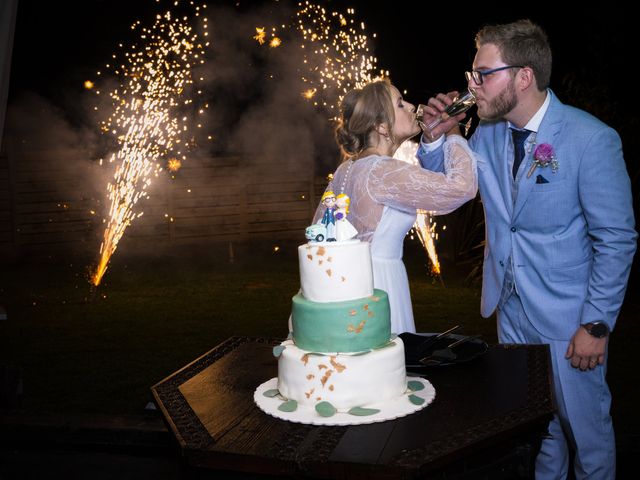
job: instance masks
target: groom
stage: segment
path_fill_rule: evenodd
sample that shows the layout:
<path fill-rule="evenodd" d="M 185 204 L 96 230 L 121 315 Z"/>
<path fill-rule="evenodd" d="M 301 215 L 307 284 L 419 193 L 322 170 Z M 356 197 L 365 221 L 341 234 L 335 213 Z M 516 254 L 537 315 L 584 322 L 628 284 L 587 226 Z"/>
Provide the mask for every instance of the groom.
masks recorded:
<path fill-rule="evenodd" d="M 616 132 L 584 111 L 562 104 L 548 87 L 551 71 L 551 49 L 543 29 L 526 19 L 508 24 L 484 27 L 476 36 L 477 51 L 471 72 L 466 72 L 468 87 L 475 90 L 480 123 L 469 143 L 477 156 L 480 190 L 486 219 L 486 237 L 481 312 L 487 318 L 497 309 L 498 331 L 500 343 L 542 343 L 550 345 L 557 413 L 549 427 L 549 437 L 544 439 L 536 463 L 536 478 L 567 478 L 570 449 L 575 451 L 575 478 L 615 479 L 615 438 L 609 413 L 611 396 L 605 380 L 608 341 L 621 306 L 636 245 L 630 183 L 623 158 L 620 139 Z M 439 170 L 442 163 L 442 138 L 425 144 L 424 137 L 417 154 L 425 167 Z M 428 113 L 436 116 L 452 103 L 450 97 L 440 94 L 430 100 Z M 448 120 L 429 133 L 433 139 L 452 126 L 458 118 Z"/>

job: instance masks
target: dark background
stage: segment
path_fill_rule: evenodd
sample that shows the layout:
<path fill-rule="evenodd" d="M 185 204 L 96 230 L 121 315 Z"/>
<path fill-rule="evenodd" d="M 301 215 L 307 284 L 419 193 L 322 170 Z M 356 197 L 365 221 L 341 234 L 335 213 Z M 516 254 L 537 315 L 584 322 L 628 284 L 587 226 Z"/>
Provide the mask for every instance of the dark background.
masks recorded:
<path fill-rule="evenodd" d="M 499 3 L 477 2 L 471 6 L 465 3 L 459 6 L 422 1 L 402 1 L 387 2 L 328 0 L 317 4 L 327 5 L 327 10 L 343 11 L 348 7 L 356 8 L 356 16 L 364 21 L 369 33 L 377 32 L 377 39 L 371 39 L 379 67 L 389 70 L 393 81 L 402 89 L 408 89 L 409 100 L 424 101 L 434 92 L 463 87 L 464 81 L 463 72 L 470 67 L 475 51 L 473 40 L 475 32 L 486 23 L 500 23 L 527 17 L 543 26 L 549 35 L 554 53 L 554 68 L 551 87 L 558 93 L 564 92 L 568 77 L 588 88 L 597 85 L 598 89 L 588 90 L 595 97 L 584 100 L 595 103 L 596 99 L 610 105 L 619 105 L 621 97 L 634 78 L 629 73 L 635 58 L 633 36 L 636 26 L 634 17 L 629 10 L 609 2 L 595 6 L 563 6 L 562 13 L 555 10 L 556 2 Z M 20 0 L 19 5 L 13 59 L 11 93 L 15 95 L 22 90 L 35 91 L 55 100 L 65 99 L 62 90 L 69 89 L 82 93 L 82 80 L 95 77 L 95 71 L 103 67 L 120 42 L 126 43 L 130 35 L 130 26 L 136 19 L 149 24 L 159 5 L 153 0 L 93 0 L 54 2 L 42 2 L 35 0 Z M 225 5 L 244 11 L 271 3 L 274 10 L 295 6 L 295 2 L 214 0 L 206 3 L 213 9 L 217 5 Z"/>

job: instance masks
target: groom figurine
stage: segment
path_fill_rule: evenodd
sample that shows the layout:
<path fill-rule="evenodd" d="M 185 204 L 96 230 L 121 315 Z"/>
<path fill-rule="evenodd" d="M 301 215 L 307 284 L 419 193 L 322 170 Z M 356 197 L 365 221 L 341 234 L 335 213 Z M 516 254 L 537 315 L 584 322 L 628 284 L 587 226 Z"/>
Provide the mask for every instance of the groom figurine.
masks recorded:
<path fill-rule="evenodd" d="M 324 225 L 327 230 L 327 236 L 326 241 L 333 242 L 331 241 L 336 241 L 336 222 L 335 218 L 336 202 L 336 197 L 333 191 L 326 191 L 323 195 L 321 199 L 322 202 L 326 208 L 320 223 Z"/>
<path fill-rule="evenodd" d="M 481 312 L 486 318 L 497 310 L 498 336 L 501 343 L 544 343 L 550 346 L 557 411 L 536 460 L 536 479 L 567 478 L 569 465 L 569 448 L 575 452 L 574 469 L 576 479 L 615 479 L 615 441 L 610 413 L 611 394 L 605 380 L 608 342 L 622 304 L 636 244 L 630 182 L 623 159 L 621 141 L 616 132 L 586 112 L 562 104 L 549 88 L 552 53 L 544 30 L 526 19 L 508 24 L 484 27 L 476 36 L 476 53 L 472 71 L 466 73 L 469 88 L 475 91 L 480 122 L 469 144 L 476 154 L 486 226 Z M 417 154 L 425 168 L 441 169 L 443 155 L 439 136 L 460 119 L 456 116 L 425 135 Z M 430 100 L 427 114 L 436 115 L 452 102 L 449 96 L 440 94 Z M 426 137 L 437 139 L 431 143 L 423 142 Z"/>

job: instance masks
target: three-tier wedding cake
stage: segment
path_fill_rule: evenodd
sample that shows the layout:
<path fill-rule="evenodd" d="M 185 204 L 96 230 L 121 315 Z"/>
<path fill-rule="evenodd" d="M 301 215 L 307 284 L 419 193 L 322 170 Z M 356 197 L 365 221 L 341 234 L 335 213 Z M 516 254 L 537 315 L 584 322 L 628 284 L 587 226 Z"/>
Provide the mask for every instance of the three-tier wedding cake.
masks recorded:
<path fill-rule="evenodd" d="M 435 391 L 429 382 L 419 377 L 407 378 L 403 341 L 391 333 L 390 311 L 387 293 L 374 288 L 370 244 L 359 240 L 329 242 L 310 242 L 298 247 L 301 289 L 292 299 L 291 330 L 289 338 L 274 348 L 274 354 L 278 359 L 278 376 L 262 384 L 254 394 L 255 401 L 264 411 L 279 418 L 296 422 L 329 425 L 339 425 L 376 422 L 404 416 L 424 408 L 435 396 Z"/>

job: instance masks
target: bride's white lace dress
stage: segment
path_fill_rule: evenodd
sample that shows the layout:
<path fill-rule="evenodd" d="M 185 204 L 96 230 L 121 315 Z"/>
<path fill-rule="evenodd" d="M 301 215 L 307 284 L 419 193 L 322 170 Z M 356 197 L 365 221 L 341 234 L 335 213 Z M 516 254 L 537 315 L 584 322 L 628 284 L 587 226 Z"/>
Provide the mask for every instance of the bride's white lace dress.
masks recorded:
<path fill-rule="evenodd" d="M 371 243 L 371 248 L 375 287 L 388 292 L 391 311 L 391 329 L 393 333 L 415 332 L 407 273 L 402 260 L 404 238 L 416 220 L 416 209 L 422 209 L 444 214 L 451 212 L 475 196 L 477 191 L 477 179 L 475 158 L 463 137 L 449 136 L 444 144 L 445 172 L 435 172 L 391 158 L 374 155 L 342 163 L 335 172 L 333 179 L 327 188 L 337 194 L 346 193 L 351 199 L 348 219 L 358 232 L 357 238 Z M 323 216 L 324 206 L 320 204 L 314 217 L 314 223 Z"/>

